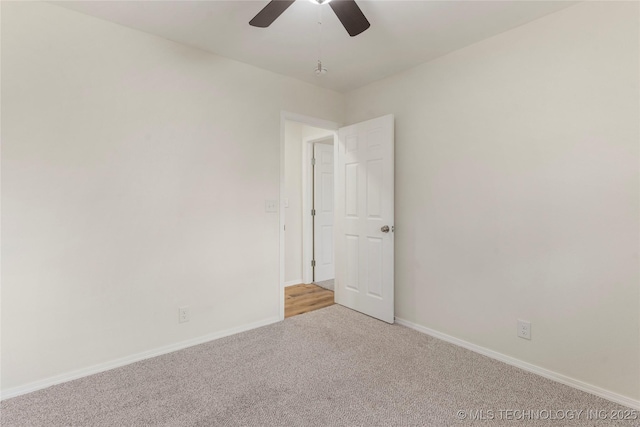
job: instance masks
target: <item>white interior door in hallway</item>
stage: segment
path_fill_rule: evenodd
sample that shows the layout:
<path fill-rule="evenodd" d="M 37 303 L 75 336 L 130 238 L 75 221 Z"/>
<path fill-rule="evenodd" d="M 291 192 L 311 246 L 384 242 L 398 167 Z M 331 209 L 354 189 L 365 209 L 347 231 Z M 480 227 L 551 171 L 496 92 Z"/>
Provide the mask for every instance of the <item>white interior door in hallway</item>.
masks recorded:
<path fill-rule="evenodd" d="M 314 242 L 314 257 L 315 261 L 314 274 L 314 281 L 318 282 L 333 279 L 334 275 L 334 148 L 332 144 L 322 143 L 314 143 L 314 188 L 313 192 L 314 204 L 313 226 Z"/>
<path fill-rule="evenodd" d="M 394 115 L 389 115 L 339 129 L 335 152 L 336 209 L 335 220 L 335 301 L 340 304 L 389 323 L 394 323 Z"/>

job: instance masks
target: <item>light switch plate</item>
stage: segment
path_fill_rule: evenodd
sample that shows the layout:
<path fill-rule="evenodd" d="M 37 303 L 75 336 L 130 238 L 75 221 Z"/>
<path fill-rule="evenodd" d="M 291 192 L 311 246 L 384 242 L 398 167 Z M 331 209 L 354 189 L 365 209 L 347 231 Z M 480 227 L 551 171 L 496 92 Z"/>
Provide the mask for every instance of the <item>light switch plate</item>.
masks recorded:
<path fill-rule="evenodd" d="M 265 212 L 270 213 L 277 213 L 278 211 L 278 204 L 277 200 L 266 200 L 265 203 Z"/>

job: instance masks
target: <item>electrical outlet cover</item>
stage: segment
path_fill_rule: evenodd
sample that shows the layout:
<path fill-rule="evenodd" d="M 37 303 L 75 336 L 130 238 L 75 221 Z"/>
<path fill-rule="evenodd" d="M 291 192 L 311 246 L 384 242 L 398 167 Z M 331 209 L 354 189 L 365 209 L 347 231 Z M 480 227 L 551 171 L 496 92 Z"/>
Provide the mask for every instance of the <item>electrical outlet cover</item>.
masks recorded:
<path fill-rule="evenodd" d="M 517 333 L 518 337 L 525 338 L 523 339 L 531 340 L 531 323 L 527 321 L 522 320 L 518 320 Z"/>
<path fill-rule="evenodd" d="M 189 321 L 189 311 L 188 307 L 179 307 L 178 310 L 179 311 L 179 315 L 178 319 L 179 323 L 184 323 Z"/>

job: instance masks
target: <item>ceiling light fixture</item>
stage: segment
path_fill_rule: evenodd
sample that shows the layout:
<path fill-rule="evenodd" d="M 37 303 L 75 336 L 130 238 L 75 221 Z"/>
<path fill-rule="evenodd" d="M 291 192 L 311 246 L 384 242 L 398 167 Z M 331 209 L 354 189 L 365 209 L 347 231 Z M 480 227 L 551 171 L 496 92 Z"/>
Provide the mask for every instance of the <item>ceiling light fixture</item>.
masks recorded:
<path fill-rule="evenodd" d="M 310 2 L 311 2 L 318 5 L 326 4 L 330 2 L 332 0 L 310 0 Z"/>

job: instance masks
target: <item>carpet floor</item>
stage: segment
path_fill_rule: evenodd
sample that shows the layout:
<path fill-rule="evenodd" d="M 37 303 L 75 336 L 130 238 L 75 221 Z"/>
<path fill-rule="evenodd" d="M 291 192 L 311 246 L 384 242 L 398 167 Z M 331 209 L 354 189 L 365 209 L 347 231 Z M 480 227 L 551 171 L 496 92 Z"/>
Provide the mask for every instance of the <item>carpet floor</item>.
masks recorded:
<path fill-rule="evenodd" d="M 334 291 L 334 279 L 328 279 L 330 280 L 314 282 L 314 284 L 315 284 L 328 290 Z"/>
<path fill-rule="evenodd" d="M 628 409 L 401 326 L 386 324 L 340 306 L 334 306 L 294 317 L 281 322 L 3 401 L 0 405 L 1 426 L 146 426 L 427 426 L 480 425 L 571 426 L 640 425 L 639 421 L 614 422 L 610 419 L 589 419 L 588 410 L 615 411 Z M 510 420 L 508 410 L 529 410 L 533 419 L 538 413 L 542 420 Z M 573 419 L 558 420 L 560 411 L 586 411 L 570 415 Z"/>

